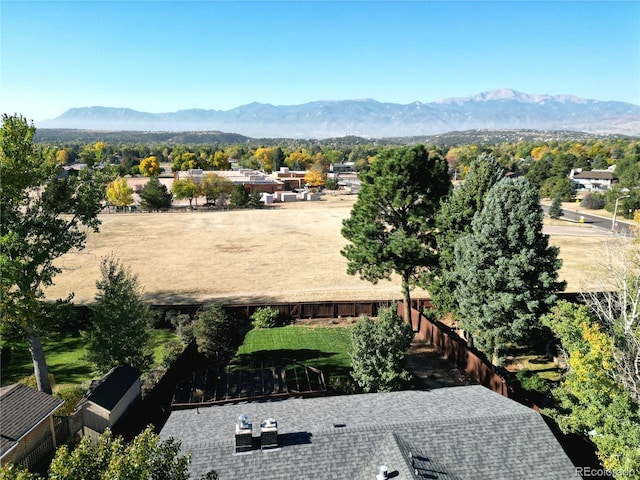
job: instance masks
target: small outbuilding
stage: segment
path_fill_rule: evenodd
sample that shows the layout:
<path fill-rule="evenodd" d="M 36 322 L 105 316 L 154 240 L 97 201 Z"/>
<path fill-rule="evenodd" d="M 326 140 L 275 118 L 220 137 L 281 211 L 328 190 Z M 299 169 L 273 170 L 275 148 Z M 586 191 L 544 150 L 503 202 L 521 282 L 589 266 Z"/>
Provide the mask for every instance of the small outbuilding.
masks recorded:
<path fill-rule="evenodd" d="M 112 369 L 100 380 L 95 383 L 80 404 L 84 427 L 84 435 L 96 437 L 103 433 L 107 428 L 112 428 L 127 412 L 132 405 L 141 399 L 141 388 L 140 377 L 141 373 L 138 369 L 128 366 L 120 366 Z"/>

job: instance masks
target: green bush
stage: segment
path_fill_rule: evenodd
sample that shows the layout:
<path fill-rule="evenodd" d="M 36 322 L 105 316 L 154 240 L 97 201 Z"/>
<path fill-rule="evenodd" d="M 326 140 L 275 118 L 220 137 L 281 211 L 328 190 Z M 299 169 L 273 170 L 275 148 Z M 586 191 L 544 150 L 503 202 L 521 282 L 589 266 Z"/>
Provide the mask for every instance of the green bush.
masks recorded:
<path fill-rule="evenodd" d="M 336 178 L 327 178 L 325 182 L 325 188 L 328 190 L 338 190 L 339 186 L 338 181 Z"/>
<path fill-rule="evenodd" d="M 53 396 L 63 400 L 66 402 L 56 411 L 56 415 L 61 416 L 67 416 L 71 415 L 82 398 L 83 398 L 85 391 L 77 385 L 62 385 L 54 390 Z"/>
<path fill-rule="evenodd" d="M 525 390 L 534 392 L 545 393 L 549 390 L 549 386 L 545 380 L 538 375 L 538 374 L 527 369 L 522 369 L 516 374 L 517 378 L 520 382 L 522 388 Z"/>
<path fill-rule="evenodd" d="M 162 356 L 161 362 L 163 367 L 168 368 L 174 363 L 184 350 L 185 346 L 182 340 L 177 338 L 173 338 L 167 342 L 163 345 Z"/>
<path fill-rule="evenodd" d="M 276 326 L 279 315 L 279 310 L 271 307 L 260 307 L 251 315 L 252 325 L 253 328 L 272 328 Z"/>

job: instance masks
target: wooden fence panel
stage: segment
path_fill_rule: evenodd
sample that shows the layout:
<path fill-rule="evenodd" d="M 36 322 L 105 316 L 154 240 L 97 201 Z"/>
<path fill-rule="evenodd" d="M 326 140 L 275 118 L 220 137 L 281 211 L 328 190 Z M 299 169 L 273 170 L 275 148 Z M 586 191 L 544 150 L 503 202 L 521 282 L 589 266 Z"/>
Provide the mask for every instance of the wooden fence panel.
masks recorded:
<path fill-rule="evenodd" d="M 446 326 L 429 320 L 418 310 L 411 308 L 411 320 L 412 326 L 418 337 L 434 346 L 445 358 L 453 362 L 476 380 L 480 384 L 504 396 L 509 396 L 506 379 L 495 371 L 495 367 L 477 352 L 467 346 L 465 341 L 460 338 L 457 334 Z M 398 313 L 402 312 L 400 305 Z"/>

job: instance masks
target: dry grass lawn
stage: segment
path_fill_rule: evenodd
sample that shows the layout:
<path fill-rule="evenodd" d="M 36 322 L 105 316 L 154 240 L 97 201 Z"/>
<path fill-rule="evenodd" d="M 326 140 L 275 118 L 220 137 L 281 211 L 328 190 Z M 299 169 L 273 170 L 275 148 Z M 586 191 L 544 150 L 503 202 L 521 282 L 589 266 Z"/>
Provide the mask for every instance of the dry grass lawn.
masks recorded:
<path fill-rule="evenodd" d="M 103 214 L 100 234 L 90 234 L 84 251 L 68 254 L 58 261 L 64 272 L 56 277 L 56 284 L 46 291 L 49 298 L 65 297 L 70 292 L 75 292 L 75 302 L 81 304 L 91 303 L 95 296 L 101 258 L 112 252 L 137 275 L 144 291 L 145 299 L 153 303 L 196 303 L 220 300 L 228 303 L 400 298 L 399 280 L 384 281 L 375 285 L 346 274 L 346 260 L 339 253 L 345 242 L 340 232 L 342 220 L 348 216 L 356 196 L 328 194 L 321 201 L 280 204 L 270 209 L 210 212 L 169 213 Z M 556 235 L 552 234 L 551 244 L 560 246 L 564 265 L 560 273 L 562 278 L 568 281 L 568 290 L 576 291 L 589 287 L 589 279 L 594 277 L 593 266 L 608 236 Z M 414 291 L 414 297 L 427 297 L 426 291 Z"/>

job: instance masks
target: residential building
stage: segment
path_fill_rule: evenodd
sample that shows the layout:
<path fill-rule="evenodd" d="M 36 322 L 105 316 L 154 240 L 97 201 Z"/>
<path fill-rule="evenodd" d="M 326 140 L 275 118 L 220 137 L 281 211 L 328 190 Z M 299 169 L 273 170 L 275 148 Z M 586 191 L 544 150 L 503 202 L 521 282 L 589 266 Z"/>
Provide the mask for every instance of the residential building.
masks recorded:
<path fill-rule="evenodd" d="M 612 170 L 600 170 L 584 171 L 579 168 L 575 169 L 572 169 L 569 175 L 577 191 L 586 191 L 590 192 L 599 191 L 609 190 L 615 181 Z"/>
<path fill-rule="evenodd" d="M 160 434 L 163 439 L 172 437 L 181 441 L 183 453 L 191 454 L 190 478 L 197 478 L 214 469 L 221 479 L 398 479 L 527 479 L 564 480 L 579 477 L 574 466 L 538 412 L 480 386 L 463 386 L 424 391 L 410 391 L 238 403 L 194 409 L 173 411 Z"/>
<path fill-rule="evenodd" d="M 13 384 L 0 388 L 0 465 L 11 463 L 30 468 L 54 452 L 58 445 L 54 419 L 54 414 L 62 405 L 65 401 L 21 384 Z"/>

